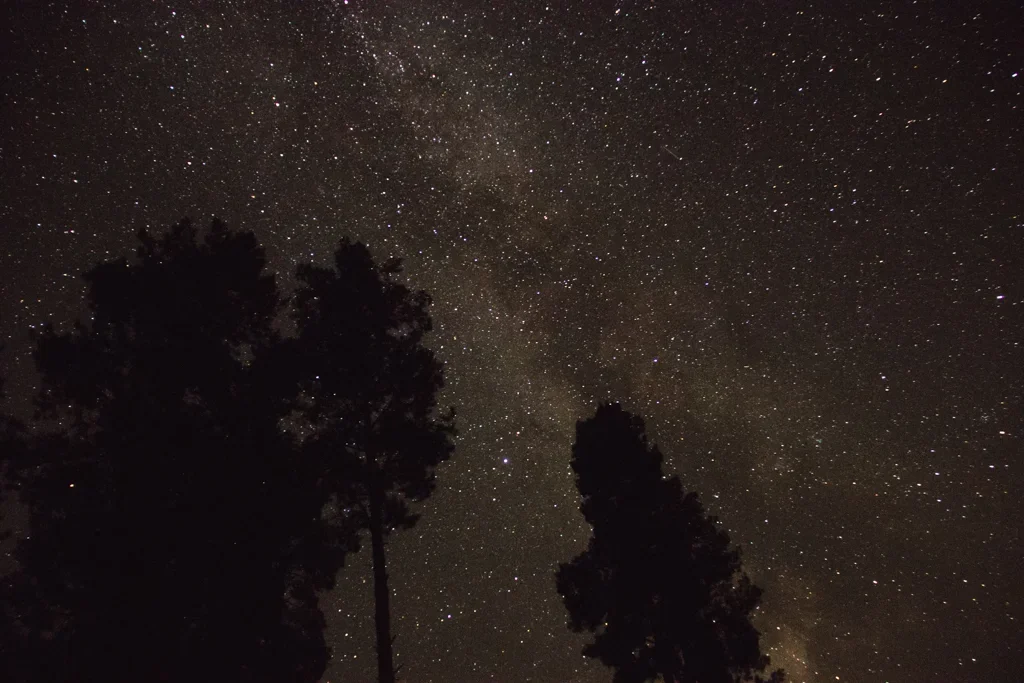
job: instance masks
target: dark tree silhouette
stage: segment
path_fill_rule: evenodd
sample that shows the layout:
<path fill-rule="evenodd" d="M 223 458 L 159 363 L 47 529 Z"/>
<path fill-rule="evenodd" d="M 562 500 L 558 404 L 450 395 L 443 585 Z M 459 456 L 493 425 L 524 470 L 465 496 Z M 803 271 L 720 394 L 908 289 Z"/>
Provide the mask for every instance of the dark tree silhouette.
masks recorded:
<path fill-rule="evenodd" d="M 26 634 L 16 618 L 18 611 L 18 596 L 17 585 L 8 574 L 13 567 L 7 566 L 7 558 L 3 556 L 0 560 L 0 570 L 4 575 L 0 577 L 0 680 L 13 681 L 19 680 L 28 663 Z M 6 555 L 12 541 L 4 513 L 9 509 L 10 501 L 9 496 L 14 484 L 12 473 L 16 463 L 23 458 L 26 437 L 23 426 L 18 420 L 0 411 L 0 546 Z M 4 398 L 4 377 L 0 374 L 0 404 Z M 4 350 L 0 344 L 0 354 Z"/>
<path fill-rule="evenodd" d="M 394 683 L 396 672 L 393 661 L 385 546 L 386 537 L 394 528 L 411 528 L 418 519 L 406 503 L 427 498 L 434 486 L 434 468 L 452 454 L 454 410 L 439 416 L 435 397 L 443 385 L 442 365 L 422 342 L 431 327 L 427 293 L 410 290 L 395 280 L 402 268 L 397 258 L 378 267 L 364 245 L 343 240 L 334 254 L 334 268 L 303 265 L 296 271 L 300 285 L 293 302 L 305 379 L 301 384 L 304 412 L 313 432 L 306 445 L 325 464 L 330 487 L 339 502 L 370 532 L 373 566 L 377 652 L 380 683 Z"/>
<path fill-rule="evenodd" d="M 582 653 L 615 668 L 614 683 L 637 683 L 660 678 L 667 683 L 731 683 L 759 678 L 770 661 L 760 650 L 758 633 L 749 620 L 762 594 L 742 571 L 739 552 L 730 548 L 728 535 L 717 527 L 715 519 L 706 515 L 696 494 L 684 492 L 677 477 L 667 478 L 662 471 L 662 456 L 656 446 L 648 444 L 643 420 L 623 410 L 618 404 L 600 405 L 594 417 L 578 422 L 571 461 L 582 500 L 581 511 L 593 530 L 587 550 L 557 570 L 557 588 L 570 615 L 570 629 L 595 634 Z M 770 681 L 782 682 L 782 672 L 773 672 Z"/>
<path fill-rule="evenodd" d="M 25 439 L 24 427 L 20 421 L 0 410 L 0 510 L 4 509 L 3 504 L 14 480 L 11 475 L 15 462 L 22 460 L 21 453 L 24 449 Z M 0 407 L 5 401 L 5 376 L 0 373 Z M 3 519 L 0 515 L 0 543 L 6 541 L 10 535 L 3 525 Z M 0 343 L 0 355 L 5 347 Z"/>
<path fill-rule="evenodd" d="M 31 537 L 20 544 L 21 586 L 31 588 L 34 608 L 18 614 L 28 631 L 40 634 L 47 655 L 31 680 L 96 681 L 317 681 L 328 659 L 315 589 L 330 584 L 348 542 L 344 531 L 322 522 L 315 464 L 303 457 L 279 423 L 292 405 L 293 383 L 279 357 L 288 357 L 272 325 L 282 303 L 273 276 L 264 272 L 265 255 L 252 234 L 233 232 L 217 221 L 202 235 L 186 221 L 156 239 L 142 231 L 136 259 L 101 263 L 86 274 L 91 319 L 62 334 L 48 326 L 38 338 L 35 359 L 42 378 L 38 415 L 45 430 L 22 469 L 23 494 L 30 511 Z"/>

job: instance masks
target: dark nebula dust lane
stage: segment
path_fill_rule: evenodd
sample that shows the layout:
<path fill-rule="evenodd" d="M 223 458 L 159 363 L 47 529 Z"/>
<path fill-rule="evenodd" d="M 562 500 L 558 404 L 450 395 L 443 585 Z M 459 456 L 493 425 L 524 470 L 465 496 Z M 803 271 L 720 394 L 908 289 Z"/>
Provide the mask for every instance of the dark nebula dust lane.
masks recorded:
<path fill-rule="evenodd" d="M 296 263 L 327 258 L 344 234 L 367 243 L 377 257 L 404 257 L 408 281 L 433 295 L 434 347 L 447 364 L 443 403 L 458 405 L 460 437 L 415 530 L 393 535 L 390 548 L 396 655 L 406 681 L 598 682 L 611 672 L 583 658 L 554 587 L 554 568 L 580 551 L 587 538 L 568 463 L 575 422 L 609 398 L 642 415 L 670 465 L 732 534 L 765 598 L 757 620 L 772 659 L 796 681 L 1009 681 L 1024 663 L 1019 648 L 1024 601 L 1020 580 L 1022 361 L 1022 55 L 1024 14 L 1011 3 L 933 3 L 655 2 L 349 2 L 11 3 L 3 11 L 4 98 L 0 128 L 0 321 L 12 402 L 25 410 L 34 387 L 28 338 L 42 321 L 82 314 L 83 269 L 130 250 L 138 228 L 162 229 L 186 215 L 204 224 L 212 214 L 257 234 L 288 286 Z M 325 681 L 371 680 L 375 670 L 368 552 L 354 557 L 324 604 L 334 656 Z"/>

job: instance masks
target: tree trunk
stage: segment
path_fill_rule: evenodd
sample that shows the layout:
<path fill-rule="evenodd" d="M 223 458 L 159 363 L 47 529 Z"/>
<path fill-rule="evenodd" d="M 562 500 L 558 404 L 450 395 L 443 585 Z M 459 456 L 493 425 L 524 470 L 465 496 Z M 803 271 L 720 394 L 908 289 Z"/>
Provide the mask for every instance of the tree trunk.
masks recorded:
<path fill-rule="evenodd" d="M 374 586 L 376 639 L 378 666 L 378 683 L 396 683 L 392 655 L 392 642 L 390 628 L 389 588 L 387 583 L 386 560 L 384 545 L 383 511 L 384 505 L 384 493 L 381 489 L 377 472 L 372 472 L 369 484 L 370 520 Z"/>

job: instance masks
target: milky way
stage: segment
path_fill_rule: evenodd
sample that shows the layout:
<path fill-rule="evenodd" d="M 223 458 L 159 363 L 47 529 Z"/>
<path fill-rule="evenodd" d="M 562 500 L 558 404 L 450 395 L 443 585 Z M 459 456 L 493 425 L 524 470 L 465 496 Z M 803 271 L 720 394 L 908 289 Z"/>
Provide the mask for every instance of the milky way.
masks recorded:
<path fill-rule="evenodd" d="M 583 658 L 554 588 L 553 571 L 587 540 L 568 464 L 575 421 L 609 398 L 642 415 L 671 464 L 743 547 L 746 567 L 767 593 L 757 620 L 770 655 L 798 681 L 1008 681 L 1021 669 L 1021 585 L 1022 288 L 1022 12 L 1012 4 L 890 3 L 668 2 L 316 2 L 301 3 L 21 3 L 4 9 L 0 319 L 15 408 L 23 411 L 34 388 L 28 334 L 45 319 L 66 320 L 82 312 L 82 271 L 95 261 L 128 252 L 138 228 L 162 229 L 186 215 L 202 223 L 214 215 L 257 233 L 288 288 L 295 263 L 325 259 L 343 234 L 365 241 L 378 257 L 402 256 L 409 282 L 432 293 L 435 330 L 431 343 L 447 364 L 444 403 L 458 406 L 460 437 L 416 528 L 391 537 L 397 659 L 406 681 L 608 682 L 610 671 Z M 359 554 L 324 601 L 334 654 L 325 681 L 364 681 L 375 677 L 367 552 Z"/>

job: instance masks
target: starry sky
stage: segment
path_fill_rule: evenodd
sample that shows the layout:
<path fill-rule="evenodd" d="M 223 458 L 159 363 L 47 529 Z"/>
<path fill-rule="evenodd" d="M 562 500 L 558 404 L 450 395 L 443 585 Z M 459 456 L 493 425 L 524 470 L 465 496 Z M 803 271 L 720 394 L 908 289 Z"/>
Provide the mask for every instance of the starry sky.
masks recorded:
<path fill-rule="evenodd" d="M 4 3 L 0 132 L 0 329 L 14 410 L 23 409 L 34 388 L 28 333 L 46 319 L 67 320 L 83 311 L 83 269 L 133 249 L 137 229 L 161 230 L 186 215 L 203 224 L 213 215 L 257 234 L 287 288 L 296 262 L 325 260 L 344 234 L 368 243 L 377 257 L 402 256 L 408 282 L 433 294 L 434 347 L 447 364 L 443 403 L 458 405 L 460 438 L 416 529 L 393 536 L 390 547 L 396 656 L 407 683 L 501 681 L 585 683 L 609 681 L 611 672 L 583 658 L 554 587 L 553 570 L 582 549 L 587 537 L 568 463 L 575 422 L 611 398 L 644 416 L 669 465 L 743 546 L 746 568 L 767 593 L 757 619 L 768 653 L 798 681 L 1010 681 L 1024 664 L 1020 646 L 1024 609 L 1021 487 L 1024 176 L 1021 158 L 1024 10 L 1014 2 L 626 2 L 338 0 Z M 324 602 L 334 656 L 324 681 L 369 681 L 375 676 L 368 550 L 354 557 Z"/>

